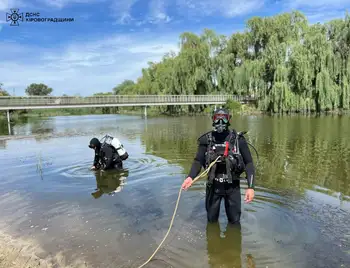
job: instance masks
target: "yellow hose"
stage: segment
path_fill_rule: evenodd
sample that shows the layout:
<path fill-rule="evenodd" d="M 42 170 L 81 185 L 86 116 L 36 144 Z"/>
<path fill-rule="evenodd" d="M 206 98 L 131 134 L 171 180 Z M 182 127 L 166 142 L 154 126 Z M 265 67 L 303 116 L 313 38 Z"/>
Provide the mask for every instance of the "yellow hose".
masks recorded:
<path fill-rule="evenodd" d="M 145 263 L 144 263 L 140 266 L 137 268 L 141 268 L 148 264 L 158 251 L 166 239 L 169 234 L 173 224 L 178 207 L 182 191 L 182 186 L 180 186 L 180 188 L 173 215 L 167 232 L 162 241 L 154 252 Z M 206 170 L 205 170 L 199 175 L 194 179 L 193 178 L 192 184 L 202 177 L 203 177 L 208 174 L 209 171 L 212 166 L 217 162 L 220 157 L 219 155 L 211 164 L 210 164 Z"/>

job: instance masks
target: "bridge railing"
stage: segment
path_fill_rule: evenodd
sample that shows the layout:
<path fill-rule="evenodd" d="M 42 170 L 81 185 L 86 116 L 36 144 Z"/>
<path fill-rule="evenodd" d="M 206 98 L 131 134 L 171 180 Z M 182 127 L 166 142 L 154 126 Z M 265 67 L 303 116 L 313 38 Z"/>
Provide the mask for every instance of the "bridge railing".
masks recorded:
<path fill-rule="evenodd" d="M 75 97 L 67 96 L 26 96 L 22 97 L 4 96 L 0 96 L 0 107 L 10 107 L 23 106 L 27 107 L 34 106 L 48 106 L 83 105 L 113 104 L 133 104 L 137 105 L 144 104 L 164 104 L 169 103 L 173 104 L 202 103 L 222 103 L 228 100 L 245 101 L 254 99 L 248 96 L 226 95 L 135 95 L 109 95 L 107 96 Z"/>

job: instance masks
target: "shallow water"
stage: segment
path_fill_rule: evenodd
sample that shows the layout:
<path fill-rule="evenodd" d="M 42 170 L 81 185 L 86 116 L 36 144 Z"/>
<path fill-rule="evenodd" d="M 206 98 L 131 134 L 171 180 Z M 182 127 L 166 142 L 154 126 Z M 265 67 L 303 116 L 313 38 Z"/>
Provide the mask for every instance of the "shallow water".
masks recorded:
<path fill-rule="evenodd" d="M 147 260 L 164 237 L 170 222 L 179 188 L 189 169 L 196 150 L 196 138 L 211 128 L 208 117 L 151 118 L 146 119 L 136 116 L 106 115 L 57 117 L 12 124 L 12 133 L 17 136 L 28 135 L 28 138 L 0 140 L 2 171 L 0 185 L 0 220 L 2 228 L 13 235 L 35 238 L 50 255 L 63 251 L 67 261 L 83 257 L 94 267 L 137 267 Z M 241 229 L 228 226 L 222 205 L 219 225 L 207 225 L 204 204 L 204 181 L 200 181 L 187 192 L 183 192 L 177 216 L 171 233 L 161 249 L 147 267 L 343 267 L 350 267 L 350 180 L 349 176 L 350 142 L 350 117 L 281 117 L 243 116 L 234 118 L 233 122 L 238 130 L 249 130 L 248 138 L 259 151 L 256 197 L 252 204 L 242 204 L 243 211 Z M 130 157 L 124 164 L 124 172 L 107 172 L 103 174 L 88 170 L 92 163 L 93 153 L 87 146 L 90 139 L 94 136 L 102 137 L 105 132 L 117 136 L 128 150 Z M 246 184 L 243 179 L 241 186 L 243 200 Z M 7 134 L 7 129 L 1 129 L 2 133 Z"/>

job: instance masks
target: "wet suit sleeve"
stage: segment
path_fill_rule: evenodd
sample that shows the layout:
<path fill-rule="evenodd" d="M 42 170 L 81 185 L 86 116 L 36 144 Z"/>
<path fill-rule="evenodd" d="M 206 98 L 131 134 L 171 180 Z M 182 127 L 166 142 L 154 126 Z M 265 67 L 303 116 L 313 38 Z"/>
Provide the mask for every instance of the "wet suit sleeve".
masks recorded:
<path fill-rule="evenodd" d="M 241 155 L 242 155 L 245 166 L 245 172 L 246 170 L 248 188 L 253 189 L 254 189 L 255 179 L 255 169 L 251 153 L 246 140 L 244 137 L 241 137 L 239 141 L 239 146 Z"/>
<path fill-rule="evenodd" d="M 98 164 L 100 156 L 99 157 L 99 153 L 96 149 L 94 158 L 93 162 L 93 166 L 95 166 L 95 168 Z"/>
<path fill-rule="evenodd" d="M 193 162 L 188 176 L 192 178 L 193 179 L 198 175 L 201 170 L 201 168 L 205 166 L 205 160 L 206 162 L 205 156 L 207 148 L 207 146 L 202 144 L 199 144 L 196 155 Z"/>

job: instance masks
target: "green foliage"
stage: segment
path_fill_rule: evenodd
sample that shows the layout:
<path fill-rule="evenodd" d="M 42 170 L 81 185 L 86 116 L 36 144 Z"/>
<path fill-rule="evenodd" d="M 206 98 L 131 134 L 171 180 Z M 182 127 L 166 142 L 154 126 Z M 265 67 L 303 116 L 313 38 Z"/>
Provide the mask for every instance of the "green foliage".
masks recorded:
<path fill-rule="evenodd" d="M 208 106 L 202 111 L 206 114 L 212 115 L 211 114 L 213 113 L 214 109 L 213 107 L 209 106 Z"/>
<path fill-rule="evenodd" d="M 10 95 L 3 87 L 3 83 L 0 83 L 0 96 L 10 96 Z"/>
<path fill-rule="evenodd" d="M 242 33 L 236 33 L 229 37 L 216 34 L 213 30 L 204 29 L 203 33 L 199 35 L 188 32 L 182 33 L 180 37 L 180 50 L 177 54 L 171 51 L 165 55 L 160 62 L 150 62 L 148 68 L 142 69 L 142 76 L 135 82 L 127 80 L 112 90 L 117 94 L 158 94 L 163 95 L 198 94 L 218 94 L 250 95 L 258 98 L 258 109 L 269 112 L 280 113 L 323 111 L 350 108 L 350 16 L 346 15 L 344 19 L 337 19 L 325 24 L 310 25 L 304 15 L 298 11 L 270 17 L 254 17 L 247 21 L 247 30 Z M 163 107 L 157 108 L 162 112 L 190 112 L 203 111 L 206 107 L 196 106 Z"/>
<path fill-rule="evenodd" d="M 240 113 L 242 110 L 242 104 L 239 102 L 231 100 L 228 100 L 225 105 L 225 108 L 229 110 L 231 114 L 233 114 Z"/>
<path fill-rule="evenodd" d="M 113 92 L 101 92 L 97 93 L 94 93 L 93 96 L 103 96 L 114 95 Z"/>
<path fill-rule="evenodd" d="M 40 83 L 41 84 L 31 83 L 25 90 L 25 91 L 27 95 L 36 96 L 46 96 L 51 94 L 53 90 L 53 89 L 48 87 L 47 85 Z"/>
<path fill-rule="evenodd" d="M 113 89 L 114 94 L 118 95 L 128 95 L 133 94 L 135 84 L 134 81 L 130 80 L 126 80 L 122 82 L 122 83 L 115 87 Z"/>
<path fill-rule="evenodd" d="M 6 90 L 0 89 L 0 96 L 10 96 L 10 95 Z"/>

